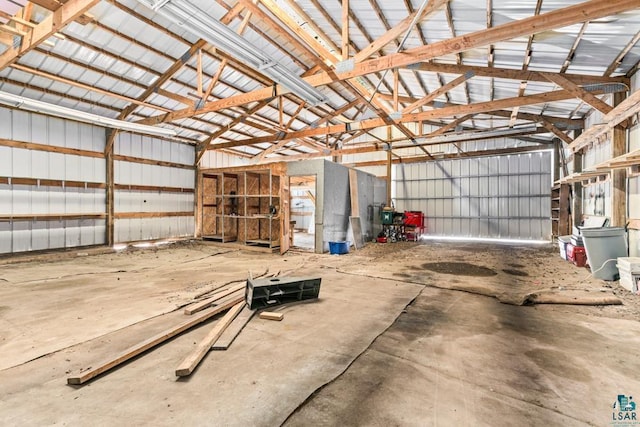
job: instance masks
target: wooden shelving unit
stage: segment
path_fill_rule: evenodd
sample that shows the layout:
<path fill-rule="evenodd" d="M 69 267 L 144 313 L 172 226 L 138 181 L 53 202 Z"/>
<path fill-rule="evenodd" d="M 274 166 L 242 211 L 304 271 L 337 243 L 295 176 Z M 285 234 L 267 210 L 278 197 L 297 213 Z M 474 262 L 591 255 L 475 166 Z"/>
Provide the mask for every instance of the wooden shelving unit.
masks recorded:
<path fill-rule="evenodd" d="M 280 247 L 281 235 L 281 216 L 282 206 L 280 198 L 282 176 L 272 174 L 270 169 L 263 170 L 250 170 L 234 172 L 202 173 L 202 239 L 223 242 L 237 242 L 245 245 L 261 247 L 273 250 Z"/>
<path fill-rule="evenodd" d="M 551 207 L 552 233 L 553 237 L 571 234 L 571 227 L 569 207 L 570 205 L 570 189 L 568 184 L 557 184 L 551 188 Z"/>

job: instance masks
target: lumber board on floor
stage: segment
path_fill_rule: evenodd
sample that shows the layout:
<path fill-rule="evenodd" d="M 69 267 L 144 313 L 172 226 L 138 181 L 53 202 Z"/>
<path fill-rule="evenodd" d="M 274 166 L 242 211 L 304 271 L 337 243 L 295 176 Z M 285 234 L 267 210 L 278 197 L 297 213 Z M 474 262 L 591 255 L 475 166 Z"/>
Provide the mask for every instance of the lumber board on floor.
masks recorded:
<path fill-rule="evenodd" d="M 280 312 L 268 312 L 264 311 L 260 313 L 259 317 L 262 319 L 270 320 L 279 321 L 283 320 L 284 316 L 284 314 Z"/>
<path fill-rule="evenodd" d="M 184 315 L 191 315 L 199 311 L 203 310 L 225 297 L 245 288 L 247 283 L 241 283 L 243 284 L 236 285 L 225 290 L 217 292 L 210 297 L 197 303 L 187 306 L 184 311 Z"/>
<path fill-rule="evenodd" d="M 80 385 L 93 378 L 144 352 L 181 333 L 244 301 L 244 296 L 241 295 L 236 297 L 209 309 L 161 332 L 148 339 L 134 345 L 128 348 L 120 353 L 105 360 L 95 365 L 90 369 L 83 372 L 79 375 L 66 378 L 69 385 Z"/>
<path fill-rule="evenodd" d="M 247 305 L 243 310 L 233 321 L 220 337 L 213 345 L 211 349 L 214 350 L 227 350 L 231 345 L 235 339 L 249 322 L 255 313 L 255 310 L 251 310 Z"/>
<path fill-rule="evenodd" d="M 190 375 L 209 351 L 215 342 L 243 308 L 247 305 L 243 300 L 235 305 L 225 314 L 223 318 L 218 321 L 214 327 L 194 350 L 194 351 L 185 358 L 176 369 L 175 374 L 180 377 Z"/>

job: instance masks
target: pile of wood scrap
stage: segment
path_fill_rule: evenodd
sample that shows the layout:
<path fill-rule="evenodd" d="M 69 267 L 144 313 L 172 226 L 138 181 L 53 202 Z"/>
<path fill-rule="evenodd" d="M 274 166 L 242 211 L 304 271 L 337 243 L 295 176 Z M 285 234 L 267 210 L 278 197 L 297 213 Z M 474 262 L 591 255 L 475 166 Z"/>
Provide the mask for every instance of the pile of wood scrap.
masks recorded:
<path fill-rule="evenodd" d="M 149 338 L 126 349 L 118 354 L 100 362 L 88 369 L 81 371 L 79 375 L 67 378 L 67 383 L 71 385 L 80 385 L 142 353 L 226 311 L 222 318 L 216 322 L 213 328 L 201 343 L 180 363 L 175 372 L 177 376 L 185 376 L 191 374 L 210 349 L 221 350 L 226 350 L 255 313 L 246 306 L 245 297 L 246 282 L 235 285 L 229 285 L 219 288 L 209 297 L 188 306 L 184 310 L 185 320 Z"/>

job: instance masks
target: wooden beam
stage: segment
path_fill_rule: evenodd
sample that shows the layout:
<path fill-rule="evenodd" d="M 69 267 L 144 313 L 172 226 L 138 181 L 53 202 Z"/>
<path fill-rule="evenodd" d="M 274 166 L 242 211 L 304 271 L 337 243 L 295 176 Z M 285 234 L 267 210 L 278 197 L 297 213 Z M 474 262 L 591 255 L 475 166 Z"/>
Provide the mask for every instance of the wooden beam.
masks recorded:
<path fill-rule="evenodd" d="M 61 213 L 59 214 L 54 213 L 50 214 L 0 214 L 0 222 L 25 221 L 54 221 L 71 220 L 94 219 L 103 219 L 107 216 L 103 213 Z"/>
<path fill-rule="evenodd" d="M 28 73 L 46 78 L 55 81 L 84 89 L 91 92 L 94 92 L 134 104 L 137 106 L 142 106 L 156 110 L 167 112 L 171 111 L 169 109 L 145 102 L 119 94 L 98 88 L 94 86 L 84 84 L 77 81 L 64 78 L 59 76 L 19 64 L 14 63 L 10 65 L 10 67 Z"/>
<path fill-rule="evenodd" d="M 175 372 L 176 376 L 182 377 L 190 375 L 195 369 L 200 362 L 210 350 L 212 346 L 243 308 L 246 304 L 242 296 L 238 302 L 218 321 L 214 327 L 199 344 L 193 352 L 184 359 L 176 369 Z"/>
<path fill-rule="evenodd" d="M 214 294 L 210 297 L 199 302 L 190 305 L 185 308 L 184 313 L 186 315 L 192 315 L 197 312 L 201 311 L 213 305 L 217 301 L 233 294 L 246 288 L 246 282 L 233 286 L 227 289 L 222 290 Z"/>
<path fill-rule="evenodd" d="M 604 114 L 609 113 L 613 108 L 589 92 L 559 74 L 546 74 L 545 78 L 571 93 L 576 97 L 582 100 Z"/>
<path fill-rule="evenodd" d="M 108 246 L 112 247 L 115 242 L 115 190 L 114 186 L 115 180 L 114 148 L 113 144 L 105 154 L 105 170 L 106 190 L 105 194 L 106 200 L 106 213 L 105 236 L 105 241 Z M 111 130 L 107 132 L 107 139 L 111 138 L 115 130 Z"/>
<path fill-rule="evenodd" d="M 354 169 L 349 169 L 349 186 L 350 190 L 351 212 L 351 217 L 359 217 L 359 209 L 358 182 L 357 171 Z"/>
<path fill-rule="evenodd" d="M 625 227 L 627 220 L 627 171 L 624 167 L 620 169 L 616 169 L 611 172 L 612 185 L 611 204 L 612 209 L 611 222 L 611 226 L 616 227 Z M 627 132 L 616 125 L 611 131 L 612 133 L 611 138 L 612 142 L 611 147 L 611 157 L 614 158 L 624 155 L 627 151 Z M 614 96 L 614 105 L 619 106 L 625 98 L 626 94 L 617 92 Z"/>
<path fill-rule="evenodd" d="M 460 117 L 432 132 L 426 135 L 428 137 L 433 137 L 441 135 L 449 131 L 455 129 L 459 125 L 473 117 L 473 115 L 465 115 Z"/>
<path fill-rule="evenodd" d="M 42 144 L 30 142 L 5 139 L 0 138 L 0 146 L 19 148 L 30 150 L 39 151 L 58 153 L 62 154 L 96 158 L 104 158 L 104 153 L 86 150 Z"/>
<path fill-rule="evenodd" d="M 568 144 L 571 144 L 574 140 L 566 134 L 560 130 L 552 123 L 551 123 L 545 119 L 541 119 L 541 121 L 544 127 L 555 135 L 563 141 Z"/>
<path fill-rule="evenodd" d="M 342 0 L 342 59 L 345 60 L 349 58 L 349 43 L 350 39 L 349 30 L 349 0 Z"/>
<path fill-rule="evenodd" d="M 425 120 L 471 114 L 481 113 L 498 109 L 505 109 L 517 106 L 530 105 L 573 98 L 572 94 L 564 90 L 504 99 L 465 105 L 459 105 L 422 112 L 404 115 L 396 121 L 403 123 L 418 122 Z M 273 136 L 260 137 L 217 144 L 210 149 L 226 148 L 269 142 L 313 136 L 374 129 L 388 125 L 383 119 L 370 119 L 348 124 L 340 124 L 319 128 L 290 132 Z"/>
<path fill-rule="evenodd" d="M 45 18 L 30 32 L 29 37 L 24 37 L 20 46 L 16 49 L 11 47 L 4 52 L 0 57 L 0 70 L 2 70 L 12 63 L 17 59 L 37 46 L 80 16 L 101 1 L 99 0 L 70 0 L 54 12 Z"/>
<path fill-rule="evenodd" d="M 216 342 L 212 345 L 211 350 L 227 350 L 232 343 L 246 325 L 251 319 L 255 313 L 255 310 L 251 310 L 246 305 L 240 313 L 225 330 Z"/>
<path fill-rule="evenodd" d="M 63 4 L 55 0 L 30 0 L 30 2 L 51 11 L 55 11 L 59 9 L 62 5 Z"/>
<path fill-rule="evenodd" d="M 87 370 L 83 371 L 76 376 L 69 377 L 66 382 L 71 385 L 80 385 L 101 374 L 162 343 L 232 307 L 240 302 L 243 298 L 236 300 L 231 300 L 224 304 L 214 307 L 188 319 L 143 341 L 132 346 L 112 357 L 110 357 L 96 364 Z"/>
<path fill-rule="evenodd" d="M 636 91 L 615 107 L 607 114 L 602 119 L 602 124 L 593 126 L 574 140 L 570 147 L 574 152 L 582 149 L 589 144 L 605 134 L 619 124 L 631 117 L 640 112 L 640 91 Z"/>
<path fill-rule="evenodd" d="M 183 211 L 179 212 L 118 212 L 113 215 L 114 219 L 130 219 L 153 218 L 178 217 L 189 217 L 194 215 L 194 211 Z"/>
<path fill-rule="evenodd" d="M 421 107 L 434 100 L 438 97 L 448 92 L 457 86 L 465 82 L 475 75 L 472 73 L 467 73 L 457 77 L 453 80 L 442 86 L 438 89 L 432 92 L 423 98 L 418 100 L 404 109 L 402 113 L 409 113 Z"/>
<path fill-rule="evenodd" d="M 627 44 L 620 52 L 614 60 L 605 71 L 604 76 L 610 76 L 616 69 L 620 64 L 624 58 L 630 51 L 640 40 L 640 30 L 631 39 Z"/>
<path fill-rule="evenodd" d="M 473 151 L 469 151 L 465 152 L 464 158 L 477 157 L 490 157 L 494 156 L 507 155 L 539 151 L 544 148 L 537 146 L 514 147 L 513 148 Z M 391 164 L 403 164 L 418 163 L 451 159 L 456 159 L 460 158 L 460 153 L 450 153 L 441 155 L 435 154 L 428 156 L 424 155 L 392 159 Z M 388 160 L 376 160 L 370 161 L 357 162 L 345 165 L 351 167 L 367 167 L 388 165 Z"/>
<path fill-rule="evenodd" d="M 113 154 L 113 159 L 117 161 L 123 161 L 127 162 L 145 164 L 159 166 L 192 170 L 197 168 L 193 165 L 187 165 L 185 164 L 166 161 L 157 160 L 121 155 L 117 155 Z"/>
<path fill-rule="evenodd" d="M 431 0 L 429 4 L 422 11 L 418 10 L 412 13 L 391 29 L 366 47 L 355 54 L 354 59 L 355 62 L 360 62 L 364 60 L 380 50 L 392 41 L 395 40 L 405 33 L 410 29 L 410 25 L 414 22 L 420 22 L 439 10 L 449 0 Z"/>
<path fill-rule="evenodd" d="M 614 2 L 607 0 L 593 0 L 548 12 L 534 17 L 526 18 L 461 36 L 378 58 L 356 63 L 351 71 L 340 73 L 322 73 L 307 77 L 305 81 L 313 86 L 320 86 L 398 67 L 403 67 L 433 59 L 444 55 L 453 54 L 514 38 L 524 36 L 571 25 L 580 22 L 601 18 L 637 8 L 637 0 L 621 0 Z M 193 108 L 179 110 L 167 115 L 154 116 L 139 122 L 151 125 L 176 120 L 267 99 L 272 96 L 273 88 L 269 87 L 207 103 L 204 107 L 196 112 Z M 279 85 L 276 88 L 278 94 L 287 94 L 289 90 Z"/>
<path fill-rule="evenodd" d="M 546 75 L 558 74 L 547 72 L 489 67 L 475 66 L 459 64 L 446 64 L 431 62 L 425 62 L 408 66 L 408 69 L 427 72 L 454 74 L 473 72 L 478 77 L 482 77 L 497 78 L 511 80 L 543 82 L 548 82 Z M 624 76 L 616 77 L 605 77 L 597 75 L 562 74 L 567 79 L 578 85 L 594 84 L 620 83 L 630 87 L 630 80 Z"/>

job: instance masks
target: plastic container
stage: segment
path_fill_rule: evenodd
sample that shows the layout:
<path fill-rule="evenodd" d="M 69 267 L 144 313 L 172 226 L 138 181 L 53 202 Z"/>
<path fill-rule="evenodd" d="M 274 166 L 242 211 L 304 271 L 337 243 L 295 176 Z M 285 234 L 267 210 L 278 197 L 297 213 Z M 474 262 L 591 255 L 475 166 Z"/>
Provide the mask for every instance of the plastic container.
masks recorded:
<path fill-rule="evenodd" d="M 558 242 L 560 253 L 560 257 L 565 260 L 568 260 L 567 251 L 567 245 L 570 244 L 571 240 L 571 236 L 569 235 L 567 236 L 559 236 L 558 238 Z"/>
<path fill-rule="evenodd" d="M 345 241 L 340 241 L 342 242 L 329 242 L 329 244 L 330 254 L 335 255 L 340 255 L 345 254 L 349 252 L 349 242 Z"/>
<path fill-rule="evenodd" d="M 625 229 L 622 227 L 599 227 L 597 228 L 582 228 L 581 230 L 588 260 L 592 271 L 593 277 L 604 280 L 611 281 L 618 280 L 619 276 L 619 272 L 616 263 L 618 257 L 626 257 L 627 253 Z"/>
<path fill-rule="evenodd" d="M 640 257 L 622 257 L 618 259 L 617 266 L 619 270 L 620 278 L 620 285 L 632 292 L 637 293 L 640 286 Z"/>

